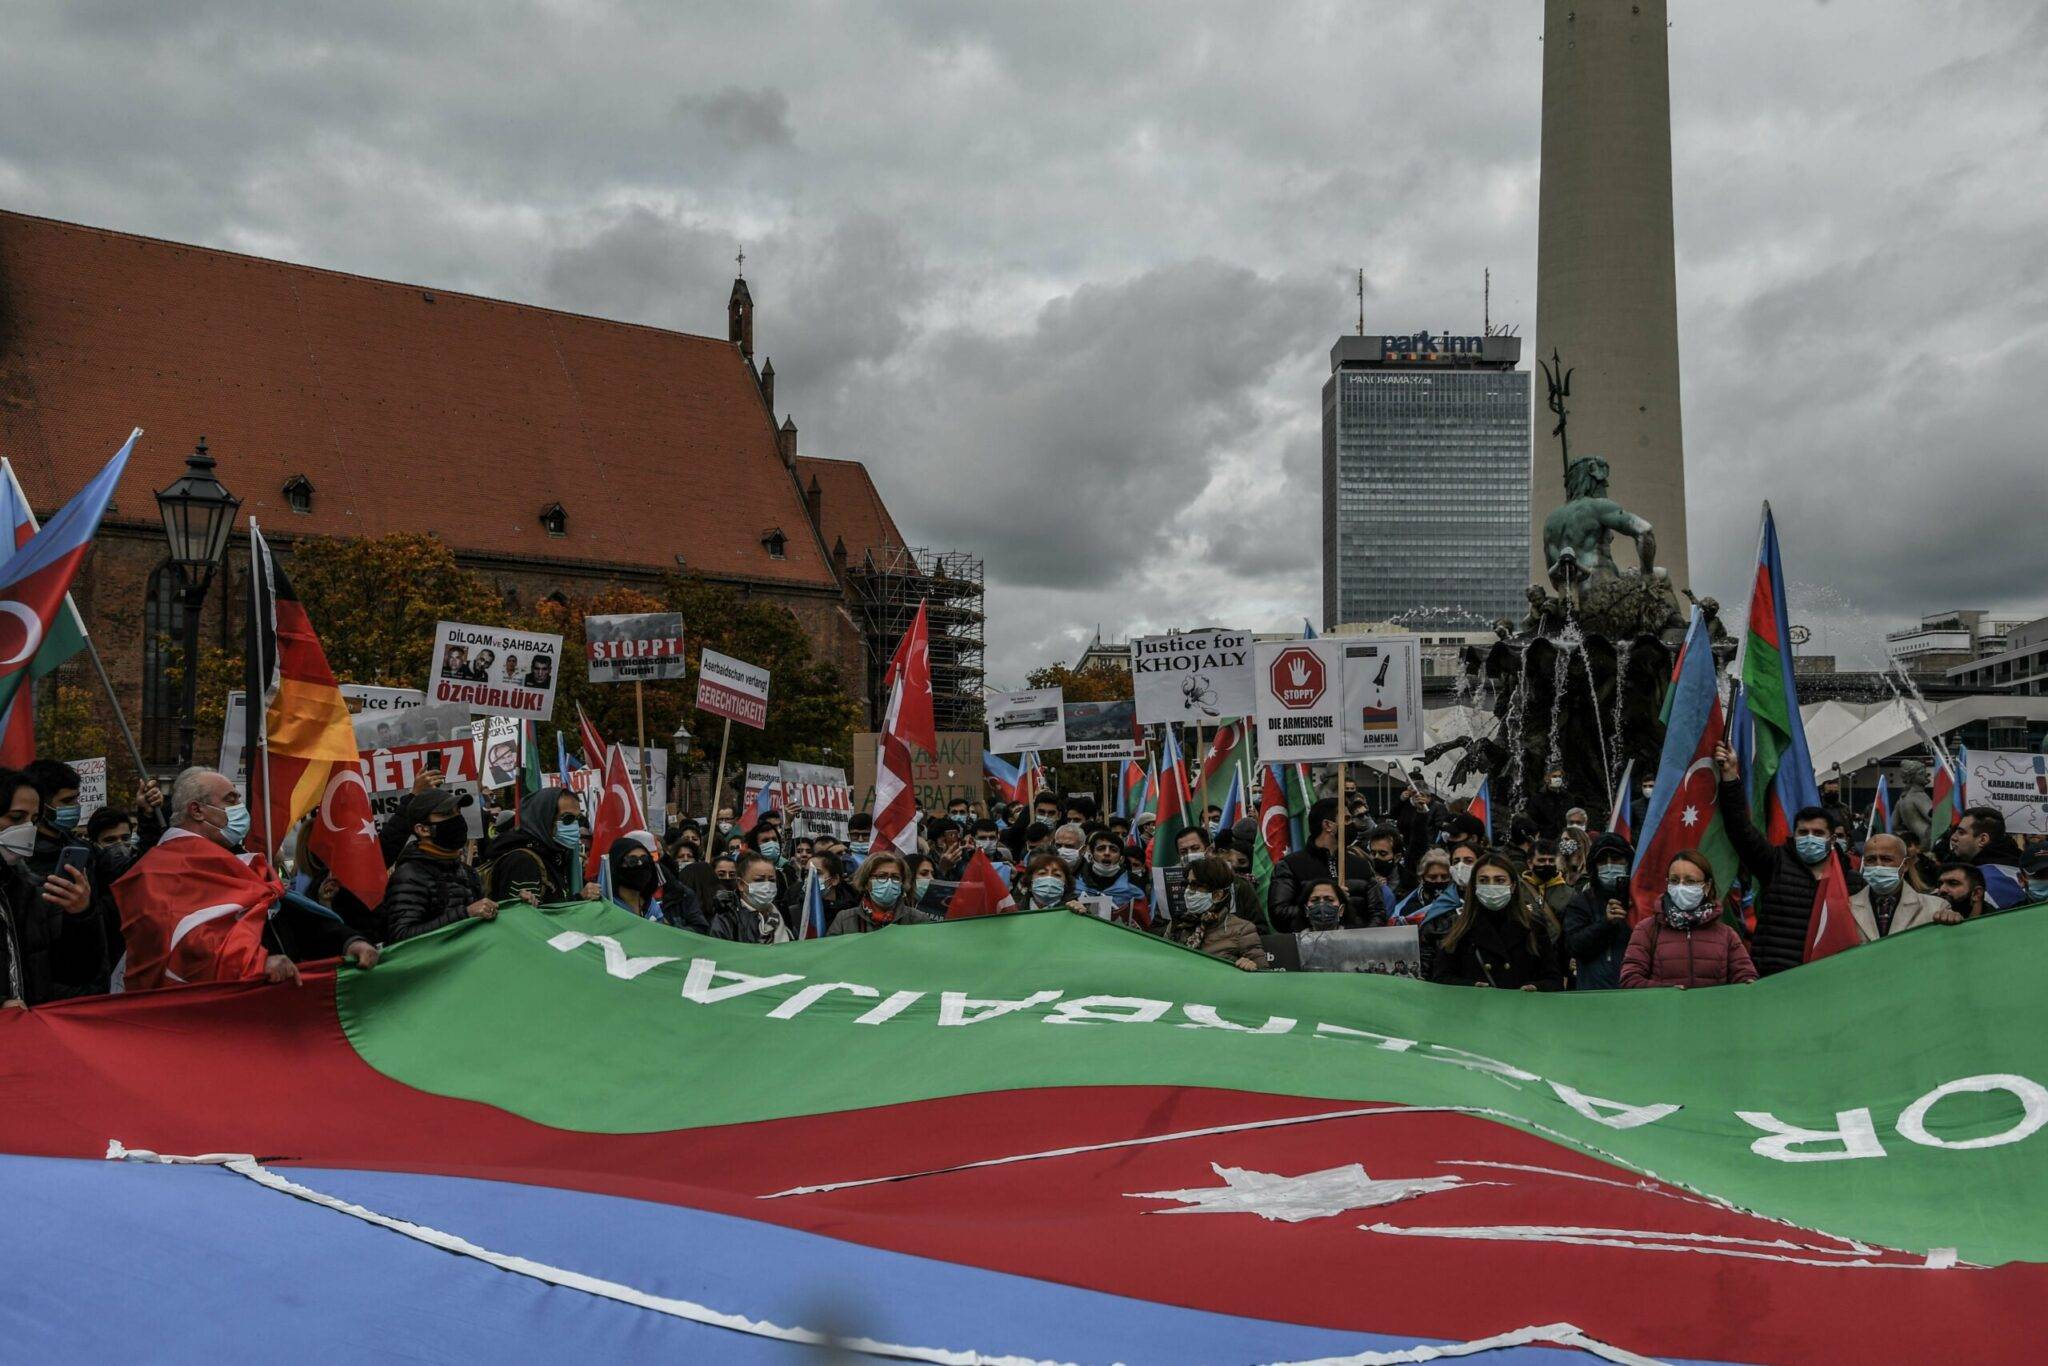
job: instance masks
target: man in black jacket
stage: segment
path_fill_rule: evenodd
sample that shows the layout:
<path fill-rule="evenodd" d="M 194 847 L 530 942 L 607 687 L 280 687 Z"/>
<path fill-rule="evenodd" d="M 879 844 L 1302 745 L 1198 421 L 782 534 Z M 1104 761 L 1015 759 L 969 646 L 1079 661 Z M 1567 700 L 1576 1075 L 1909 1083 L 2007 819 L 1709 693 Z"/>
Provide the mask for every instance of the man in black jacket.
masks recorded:
<path fill-rule="evenodd" d="M 1818 805 L 1800 809 L 1792 819 L 1792 838 L 1784 845 L 1773 845 L 1754 825 L 1736 756 L 1725 744 L 1716 746 L 1715 759 L 1721 777 L 1718 800 L 1724 828 L 1744 869 L 1757 881 L 1756 929 L 1750 952 L 1760 977 L 1800 966 L 1805 960 L 1806 941 L 1824 859 L 1837 856 L 1832 842 L 1833 825 L 1826 811 Z"/>
<path fill-rule="evenodd" d="M 1575 985 L 1582 990 L 1619 988 L 1619 972 L 1632 931 L 1628 913 L 1630 898 L 1629 882 L 1633 853 L 1629 842 L 1618 834 L 1606 831 L 1593 839 L 1584 877 L 1562 913 L 1564 941 L 1569 958 L 1576 964 Z"/>
<path fill-rule="evenodd" d="M 497 904 L 484 896 L 478 875 L 462 861 L 469 842 L 463 809 L 473 801 L 469 795 L 440 787 L 411 798 L 412 839 L 401 851 L 391 871 L 381 908 L 391 943 L 422 935 L 467 918 L 494 919 Z"/>
<path fill-rule="evenodd" d="M 1317 800 L 1308 811 L 1309 846 L 1288 855 L 1275 867 L 1270 885 L 1268 909 L 1272 933 L 1295 934 L 1309 927 L 1304 901 L 1307 889 L 1313 881 L 1334 879 L 1337 872 L 1337 799 L 1332 797 Z M 1373 877 L 1369 856 L 1354 846 L 1346 852 L 1345 878 L 1351 885 L 1344 889 L 1349 915 L 1360 915 L 1360 924 L 1375 924 L 1362 893 Z M 1368 831 L 1352 829 L 1346 835 L 1365 835 Z"/>

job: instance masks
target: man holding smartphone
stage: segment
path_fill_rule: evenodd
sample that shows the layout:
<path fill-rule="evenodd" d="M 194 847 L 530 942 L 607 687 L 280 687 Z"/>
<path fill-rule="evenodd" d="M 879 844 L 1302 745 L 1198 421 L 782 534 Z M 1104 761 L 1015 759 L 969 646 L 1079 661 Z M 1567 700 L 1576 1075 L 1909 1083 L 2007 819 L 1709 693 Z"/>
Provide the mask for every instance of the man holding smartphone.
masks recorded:
<path fill-rule="evenodd" d="M 103 892 L 112 879 L 96 877 L 93 850 L 80 834 L 80 779 L 74 767 L 55 760 L 37 759 L 27 765 L 22 774 L 36 789 L 40 804 L 35 824 L 36 836 L 32 851 L 22 866 L 31 885 L 37 887 L 41 901 L 69 915 L 90 916 L 91 941 L 98 947 L 89 957 L 79 955 L 63 975 L 68 979 L 54 985 L 60 997 L 105 992 L 111 966 L 118 953 L 118 917 Z M 110 945 L 108 931 L 110 926 L 117 928 Z"/>

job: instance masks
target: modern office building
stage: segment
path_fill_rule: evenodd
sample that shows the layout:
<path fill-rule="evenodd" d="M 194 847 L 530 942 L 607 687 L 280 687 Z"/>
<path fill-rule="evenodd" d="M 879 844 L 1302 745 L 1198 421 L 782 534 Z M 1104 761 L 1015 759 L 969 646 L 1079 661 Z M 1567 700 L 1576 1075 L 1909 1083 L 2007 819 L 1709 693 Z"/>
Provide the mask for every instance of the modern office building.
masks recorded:
<path fill-rule="evenodd" d="M 1554 349 L 1572 376 L 1568 432 L 1572 456 L 1602 456 L 1611 468 L 1610 495 L 1655 527 L 1659 559 L 1679 588 L 1689 582 L 1675 292 L 1667 0 L 1546 0 L 1544 25 L 1536 347 L 1546 361 Z M 1524 550 L 1539 578 L 1543 577 L 1541 523 L 1564 500 L 1562 464 L 1554 441 L 1535 452 L 1531 540 Z"/>
<path fill-rule="evenodd" d="M 1521 342 L 1517 337 L 1424 334 L 1343 336 L 1331 350 L 1331 374 L 1323 389 L 1323 624 L 1388 621 L 1422 611 L 1485 621 L 1526 612 L 1530 523 L 1530 374 L 1519 369 Z"/>

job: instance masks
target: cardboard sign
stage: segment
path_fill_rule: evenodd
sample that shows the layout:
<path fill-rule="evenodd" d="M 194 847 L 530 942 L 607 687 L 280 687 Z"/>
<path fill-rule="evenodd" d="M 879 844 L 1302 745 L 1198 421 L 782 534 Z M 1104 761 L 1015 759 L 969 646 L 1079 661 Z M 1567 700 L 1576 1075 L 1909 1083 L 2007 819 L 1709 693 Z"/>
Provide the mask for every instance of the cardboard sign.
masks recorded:
<path fill-rule="evenodd" d="M 423 771 L 438 767 L 443 774 L 443 787 L 467 793 L 474 799 L 464 813 L 470 836 L 481 837 L 483 816 L 477 752 L 466 708 L 457 703 L 416 709 L 411 728 L 416 735 L 438 730 L 440 736 L 387 746 L 367 746 L 362 743 L 365 717 L 356 718 L 361 767 L 374 820 L 380 828 L 396 811 Z M 386 723 L 380 719 L 371 719 L 372 728 Z"/>
<path fill-rule="evenodd" d="M 77 801 L 79 807 L 78 830 L 82 837 L 85 825 L 92 815 L 107 804 L 107 761 L 105 756 L 68 761 L 78 775 L 80 783 Z"/>
<path fill-rule="evenodd" d="M 804 763 L 784 762 L 778 768 L 786 827 L 791 835 L 829 835 L 842 841 L 846 838 L 853 807 L 852 794 L 844 769 Z"/>
<path fill-rule="evenodd" d="M 589 678 L 592 683 L 676 679 L 686 676 L 683 617 L 678 613 L 647 613 L 587 616 L 584 621 Z"/>
<path fill-rule="evenodd" d="M 938 732 L 936 752 L 927 758 L 913 749 L 911 782 L 919 809 L 929 812 L 945 810 L 952 801 L 963 800 L 979 807 L 987 801 L 983 760 L 984 744 L 981 732 Z M 857 810 L 873 810 L 879 734 L 870 732 L 855 734 L 853 745 Z"/>
<path fill-rule="evenodd" d="M 426 691 L 429 702 L 463 703 L 475 714 L 492 714 L 544 720 L 552 715 L 562 649 L 562 636 L 456 623 L 438 623 L 436 639 Z"/>
<path fill-rule="evenodd" d="M 780 793 L 780 767 L 773 765 L 748 764 L 740 799 L 735 809 L 735 824 L 750 826 L 751 822 L 745 820 L 745 813 L 753 808 L 766 791 L 766 810 L 777 810 L 782 804 Z"/>
<path fill-rule="evenodd" d="M 1137 719 L 1141 724 L 1188 722 L 1206 724 L 1222 718 L 1246 716 L 1253 712 L 1255 685 L 1252 635 L 1248 632 L 1209 630 L 1133 639 L 1130 646 Z"/>
<path fill-rule="evenodd" d="M 1968 750 L 1966 760 L 1965 794 L 1969 805 L 1994 807 L 2004 817 L 2008 832 L 2015 835 L 2048 835 L 2048 756 L 2015 751 Z"/>
<path fill-rule="evenodd" d="M 770 672 L 707 648 L 701 652 L 696 707 L 710 714 L 736 721 L 756 729 L 764 729 L 770 688 Z"/>
<path fill-rule="evenodd" d="M 1422 698 L 1420 637 L 1414 636 L 1378 636 L 1342 641 L 1342 683 L 1345 758 L 1352 759 L 1419 757 L 1426 744 Z"/>
<path fill-rule="evenodd" d="M 459 718 L 460 725 L 468 725 L 467 709 L 445 713 L 437 718 L 428 715 L 408 716 L 424 704 L 424 694 L 417 690 L 343 684 L 338 686 L 349 708 L 358 751 L 446 739 Z M 223 736 L 216 768 L 240 787 L 247 781 L 244 751 L 247 721 L 245 694 L 241 689 L 228 692 L 224 710 Z"/>
<path fill-rule="evenodd" d="M 660 838 L 668 829 L 667 806 L 669 753 L 665 749 L 651 745 L 646 749 L 647 765 L 651 772 L 647 783 L 642 781 L 640 752 L 635 747 L 621 745 L 619 751 L 643 805 L 643 812 L 650 826 L 650 832 Z"/>
<path fill-rule="evenodd" d="M 1254 648 L 1256 688 L 1254 712 L 1258 727 L 1257 753 L 1263 762 L 1333 761 L 1345 758 L 1342 640 L 1327 637 L 1314 640 L 1258 643 Z"/>
<path fill-rule="evenodd" d="M 989 735 L 988 750 L 1000 754 L 1020 753 L 1029 750 L 1046 751 L 1064 749 L 1065 735 L 1062 689 L 1052 688 L 989 694 L 985 703 Z"/>
<path fill-rule="evenodd" d="M 1139 749 L 1135 718 L 1135 702 L 1131 700 L 1063 703 L 1065 739 L 1063 760 L 1067 762 L 1113 762 L 1137 757 Z"/>

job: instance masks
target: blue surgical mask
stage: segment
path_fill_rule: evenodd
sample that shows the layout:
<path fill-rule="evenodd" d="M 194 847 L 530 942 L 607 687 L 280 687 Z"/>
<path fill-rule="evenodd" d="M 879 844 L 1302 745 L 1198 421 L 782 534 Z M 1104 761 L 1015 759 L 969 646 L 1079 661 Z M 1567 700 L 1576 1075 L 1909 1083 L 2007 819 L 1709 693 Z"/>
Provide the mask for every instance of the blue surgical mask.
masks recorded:
<path fill-rule="evenodd" d="M 1794 840 L 1795 852 L 1802 862 L 1809 865 L 1815 865 L 1822 861 L 1827 855 L 1831 846 L 1827 836 L 1809 834 L 1796 836 Z"/>
<path fill-rule="evenodd" d="M 565 847 L 574 848 L 581 843 L 581 823 L 574 819 L 560 819 L 555 829 L 555 841 Z"/>
<path fill-rule="evenodd" d="M 1597 878 L 1601 886 L 1610 891 L 1617 890 L 1627 882 L 1629 869 L 1624 864 L 1606 864 L 1598 867 Z"/>
<path fill-rule="evenodd" d="M 1872 889 L 1888 895 L 1899 887 L 1901 880 L 1901 869 L 1883 866 L 1866 866 L 1862 871 L 1865 880 Z"/>
<path fill-rule="evenodd" d="M 1033 879 L 1031 885 L 1031 894 L 1034 904 L 1044 907 L 1056 904 L 1065 891 L 1065 881 L 1057 876 L 1041 875 Z"/>
<path fill-rule="evenodd" d="M 760 843 L 758 850 L 761 856 L 769 859 L 779 864 L 781 860 L 781 846 L 779 842 L 774 840 L 767 840 Z"/>
<path fill-rule="evenodd" d="M 64 832 L 69 832 L 75 828 L 79 820 L 81 808 L 76 804 L 53 807 L 50 813 L 50 822 L 55 829 Z"/>
<path fill-rule="evenodd" d="M 903 892 L 903 885 L 899 878 L 876 878 L 870 884 L 868 890 L 869 899 L 876 905 L 885 909 L 893 909 L 900 902 Z"/>
<path fill-rule="evenodd" d="M 1185 914 L 1191 917 L 1198 917 L 1206 914 L 1214 907 L 1215 896 L 1213 892 L 1204 889 L 1188 888 L 1184 894 L 1183 906 Z"/>
<path fill-rule="evenodd" d="M 246 839 L 251 827 L 251 813 L 246 804 L 238 802 L 233 805 L 222 807 L 225 817 L 225 823 L 222 829 L 223 837 L 229 845 L 239 845 Z"/>
<path fill-rule="evenodd" d="M 849 842 L 849 851 L 852 855 L 864 858 L 869 854 L 871 846 L 868 841 Z"/>
<path fill-rule="evenodd" d="M 1667 887 L 1666 896 L 1673 908 L 1682 912 L 1689 912 L 1697 909 L 1703 900 L 1704 886 L 1699 884 L 1669 883 Z"/>

